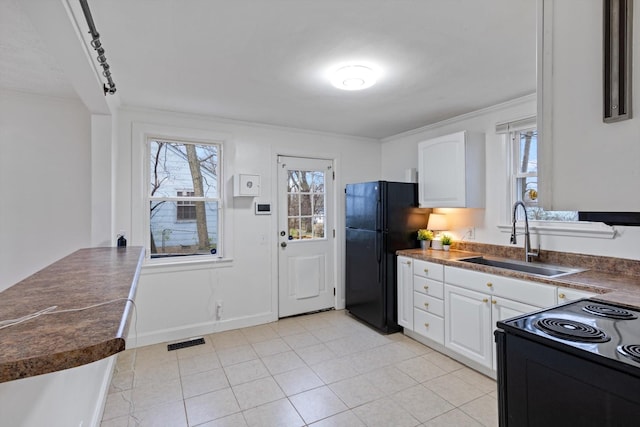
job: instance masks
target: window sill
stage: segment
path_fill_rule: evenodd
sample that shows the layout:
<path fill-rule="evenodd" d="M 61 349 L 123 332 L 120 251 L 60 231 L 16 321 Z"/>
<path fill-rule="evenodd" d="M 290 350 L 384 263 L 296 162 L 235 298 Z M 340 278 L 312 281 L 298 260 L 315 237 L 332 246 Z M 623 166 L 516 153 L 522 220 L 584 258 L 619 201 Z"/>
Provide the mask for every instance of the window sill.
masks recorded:
<path fill-rule="evenodd" d="M 203 256 L 195 256 L 193 257 L 176 257 L 166 258 L 146 259 L 143 266 L 143 270 L 157 272 L 161 272 L 165 270 L 176 271 L 192 270 L 218 268 L 231 267 L 233 264 L 233 258 L 222 258 Z"/>
<path fill-rule="evenodd" d="M 571 237 L 595 238 L 608 239 L 613 239 L 617 233 L 616 229 L 603 223 L 589 222 L 572 222 L 532 221 L 528 223 L 531 232 L 541 235 L 547 235 Z M 498 229 L 504 233 L 511 233 L 512 225 L 498 225 Z M 524 222 L 519 221 L 516 226 L 517 230 L 521 233 L 524 229 Z"/>

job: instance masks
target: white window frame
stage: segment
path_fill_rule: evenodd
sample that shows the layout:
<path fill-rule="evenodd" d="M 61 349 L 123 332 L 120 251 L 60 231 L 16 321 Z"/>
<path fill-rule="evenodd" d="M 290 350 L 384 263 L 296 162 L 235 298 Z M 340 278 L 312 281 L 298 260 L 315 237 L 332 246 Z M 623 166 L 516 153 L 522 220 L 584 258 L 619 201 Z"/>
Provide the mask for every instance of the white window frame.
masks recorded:
<path fill-rule="evenodd" d="M 219 226 L 218 249 L 216 254 L 211 256 L 201 255 L 159 258 L 151 259 L 149 249 L 145 255 L 145 267 L 180 266 L 189 269 L 195 268 L 199 265 L 218 265 L 222 267 L 227 266 L 233 261 L 233 240 L 226 237 L 232 235 L 233 225 L 233 216 L 227 214 L 228 207 L 232 205 L 231 194 L 225 190 L 225 177 L 234 175 L 227 153 L 233 153 L 233 137 L 228 133 L 202 129 L 185 128 L 159 124 L 135 122 L 132 125 L 132 167 L 131 172 L 133 185 L 131 199 L 132 225 L 132 245 L 142 246 L 148 249 L 150 245 L 150 237 L 149 233 L 150 225 L 148 189 L 149 165 L 148 140 L 153 139 L 189 142 L 199 144 L 216 144 L 220 146 L 219 171 Z"/>
<path fill-rule="evenodd" d="M 512 229 L 511 220 L 513 204 L 518 200 L 516 178 L 517 162 L 514 137 L 514 132 L 530 129 L 536 127 L 536 117 L 525 117 L 525 118 L 497 124 L 495 133 L 503 135 L 503 144 L 506 155 L 507 197 L 507 211 L 504 215 L 505 223 L 498 225 L 498 229 L 504 233 L 511 233 Z M 529 229 L 539 235 L 613 239 L 617 233 L 615 228 L 602 223 L 575 221 L 559 221 L 529 220 Z M 519 219 L 515 227 L 520 230 L 524 229 L 524 221 Z"/>

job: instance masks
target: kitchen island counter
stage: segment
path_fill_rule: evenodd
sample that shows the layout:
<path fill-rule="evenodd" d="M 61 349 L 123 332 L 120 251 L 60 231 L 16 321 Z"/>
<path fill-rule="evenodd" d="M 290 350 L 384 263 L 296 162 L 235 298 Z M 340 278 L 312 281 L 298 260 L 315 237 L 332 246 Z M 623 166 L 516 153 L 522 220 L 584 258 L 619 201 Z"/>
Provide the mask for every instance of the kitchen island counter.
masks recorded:
<path fill-rule="evenodd" d="M 13 325 L 0 328 L 0 382 L 4 382 L 62 370 L 87 364 L 110 356 L 124 350 L 139 274 L 144 257 L 144 249 L 140 247 L 122 248 L 93 248 L 81 249 L 50 265 L 0 293 L 0 322 L 18 319 L 45 310 L 49 312 Z"/>
<path fill-rule="evenodd" d="M 447 251 L 427 249 L 410 249 L 397 251 L 397 255 L 408 257 L 461 268 L 525 280 L 587 291 L 598 294 L 591 298 L 602 301 L 640 309 L 640 262 L 632 260 L 590 256 L 578 254 L 547 252 L 541 254 L 544 262 L 567 267 L 586 269 L 585 271 L 554 277 L 548 277 L 461 261 L 461 259 L 480 256 L 496 256 L 514 259 L 514 253 L 519 254 L 523 249 L 490 245 L 474 244 L 467 250 L 455 250 Z M 531 264 L 536 266 L 536 261 Z"/>

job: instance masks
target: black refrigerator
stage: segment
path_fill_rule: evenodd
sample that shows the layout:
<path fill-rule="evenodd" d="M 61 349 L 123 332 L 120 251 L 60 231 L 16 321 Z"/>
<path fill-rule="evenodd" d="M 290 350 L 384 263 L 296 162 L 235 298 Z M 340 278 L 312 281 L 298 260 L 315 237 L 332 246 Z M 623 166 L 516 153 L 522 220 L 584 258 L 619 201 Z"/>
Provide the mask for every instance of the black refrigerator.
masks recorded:
<path fill-rule="evenodd" d="M 396 250 L 418 247 L 417 230 L 426 226 L 426 210 L 418 208 L 418 184 L 397 182 L 375 181 L 370 182 L 346 185 L 346 263 L 346 275 L 345 290 L 346 308 L 352 315 L 384 333 L 393 333 L 402 329 L 397 322 L 397 259 Z"/>

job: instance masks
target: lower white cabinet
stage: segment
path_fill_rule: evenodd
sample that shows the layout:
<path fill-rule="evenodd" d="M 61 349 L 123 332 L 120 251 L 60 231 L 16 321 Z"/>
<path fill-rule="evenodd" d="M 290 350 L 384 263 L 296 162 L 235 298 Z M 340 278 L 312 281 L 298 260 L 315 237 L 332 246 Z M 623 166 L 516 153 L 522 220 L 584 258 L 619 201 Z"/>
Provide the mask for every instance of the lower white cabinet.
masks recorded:
<path fill-rule="evenodd" d="M 499 321 L 505 320 L 513 317 L 533 312 L 538 310 L 541 308 L 530 305 L 499 297 L 492 297 L 491 300 L 492 324 L 493 326 L 491 334 L 493 355 L 492 362 L 492 369 L 497 370 L 496 344 L 493 338 L 493 332 L 497 329 L 496 324 Z"/>
<path fill-rule="evenodd" d="M 492 334 L 491 306 L 488 295 L 459 287 L 446 284 L 445 289 L 445 310 L 446 314 L 445 331 L 445 346 L 466 357 L 487 367 L 492 366 L 491 332 Z"/>
<path fill-rule="evenodd" d="M 594 296 L 597 294 L 590 292 L 571 288 L 561 287 L 557 287 L 557 303 L 561 304 L 580 299 L 585 298 L 589 298 Z"/>

